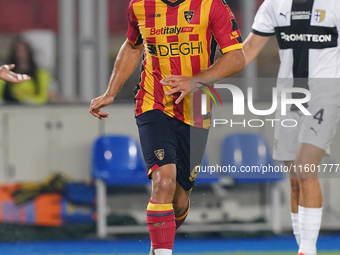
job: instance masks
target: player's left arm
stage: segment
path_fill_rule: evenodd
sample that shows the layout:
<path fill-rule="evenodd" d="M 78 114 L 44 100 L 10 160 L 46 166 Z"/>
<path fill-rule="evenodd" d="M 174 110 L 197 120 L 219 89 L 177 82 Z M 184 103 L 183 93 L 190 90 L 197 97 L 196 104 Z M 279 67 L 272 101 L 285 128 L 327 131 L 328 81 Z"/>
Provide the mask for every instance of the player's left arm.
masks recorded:
<path fill-rule="evenodd" d="M 246 58 L 246 65 L 247 65 L 253 61 L 258 55 L 270 39 L 270 36 L 263 36 L 250 32 L 250 33 L 247 38 L 243 44 L 244 51 Z"/>
<path fill-rule="evenodd" d="M 226 53 L 220 58 L 215 62 L 215 64 L 208 68 L 195 75 L 193 78 L 214 78 L 211 82 L 215 82 L 221 79 L 229 77 L 243 70 L 246 62 L 243 50 L 239 49 L 240 50 L 233 50 Z M 187 95 L 195 88 L 190 88 L 190 81 L 191 77 L 180 75 L 171 75 L 162 80 L 161 83 L 165 86 L 170 86 L 174 88 L 166 93 L 166 95 L 171 95 L 175 93 L 181 92 L 181 96 L 176 100 L 176 104 L 180 103 L 184 98 Z"/>
<path fill-rule="evenodd" d="M 16 65 L 12 64 L 10 65 L 6 65 L 0 66 L 0 79 L 4 80 L 11 83 L 19 83 L 27 81 L 31 79 L 28 75 L 24 74 L 18 74 L 11 71 L 15 66 Z"/>
<path fill-rule="evenodd" d="M 243 44 L 243 48 L 245 53 L 246 59 L 246 66 L 253 61 L 264 47 L 269 40 L 271 36 L 275 35 L 275 26 L 274 28 L 275 20 L 275 3 L 271 0 L 265 0 L 261 5 L 255 16 L 253 25 L 252 26 L 252 30 Z"/>
<path fill-rule="evenodd" d="M 239 50 L 233 50 L 226 53 L 215 62 L 215 64 L 194 76 L 194 78 L 215 78 L 217 77 L 222 78 L 226 78 L 231 76 L 243 70 L 245 66 L 246 61 L 244 53 L 242 49 L 237 49 Z"/>
<path fill-rule="evenodd" d="M 215 82 L 224 78 L 229 77 L 241 71 L 245 66 L 246 61 L 242 46 L 241 34 L 240 33 L 233 15 L 228 6 L 223 4 L 222 0 L 213 0 L 209 18 L 209 24 L 216 40 L 221 50 L 224 55 L 215 62 L 215 64 L 195 75 L 194 78 L 212 78 L 211 82 Z M 180 103 L 184 98 L 187 95 L 192 91 L 196 89 L 195 87 L 190 87 L 190 77 L 173 75 L 165 78 L 160 82 L 165 86 L 170 86 L 174 88 L 165 94 L 170 95 L 180 92 L 181 93 L 180 97 L 176 100 L 176 104 Z"/>

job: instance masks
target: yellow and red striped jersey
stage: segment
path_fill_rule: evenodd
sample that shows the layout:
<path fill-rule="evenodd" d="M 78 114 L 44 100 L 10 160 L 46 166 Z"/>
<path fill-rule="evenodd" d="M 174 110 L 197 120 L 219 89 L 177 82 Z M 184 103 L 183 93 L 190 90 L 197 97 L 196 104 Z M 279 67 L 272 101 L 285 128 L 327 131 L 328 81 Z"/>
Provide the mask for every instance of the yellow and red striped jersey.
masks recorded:
<path fill-rule="evenodd" d="M 210 116 L 201 116 L 201 89 L 185 97 L 180 104 L 174 104 L 180 93 L 169 96 L 164 93 L 172 89 L 164 86 L 159 82 L 169 75 L 182 75 L 191 77 L 212 65 L 217 43 L 223 53 L 233 50 L 242 49 L 241 35 L 237 27 L 236 21 L 225 0 L 131 0 L 128 10 L 128 18 L 129 22 L 127 38 L 130 42 L 136 45 L 143 43 L 145 48 L 140 82 L 135 90 L 136 108 L 136 116 L 150 110 L 157 109 L 162 111 L 171 117 L 176 118 L 190 125 L 203 128 L 210 128 Z"/>

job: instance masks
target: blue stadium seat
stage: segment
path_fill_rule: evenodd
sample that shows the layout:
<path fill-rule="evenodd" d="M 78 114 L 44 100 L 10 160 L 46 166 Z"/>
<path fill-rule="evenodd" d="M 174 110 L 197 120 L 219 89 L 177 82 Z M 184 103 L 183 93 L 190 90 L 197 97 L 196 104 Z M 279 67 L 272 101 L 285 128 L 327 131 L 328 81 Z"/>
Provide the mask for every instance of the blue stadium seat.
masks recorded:
<path fill-rule="evenodd" d="M 217 173 L 209 174 L 211 173 L 207 172 L 207 167 L 210 165 L 208 159 L 207 154 L 205 153 L 202 161 L 201 168 L 199 168 L 203 171 L 199 173 L 195 182 L 198 185 L 210 185 L 219 181 L 219 174 Z"/>
<path fill-rule="evenodd" d="M 131 137 L 122 135 L 104 135 L 95 140 L 92 150 L 92 175 L 95 182 L 96 191 L 97 223 L 97 235 L 101 238 L 105 238 L 108 233 L 117 233 L 117 228 L 112 226 L 110 228 L 107 224 L 107 217 L 109 213 L 107 205 L 107 187 L 120 187 L 124 186 L 128 187 L 137 186 L 147 186 L 150 182 L 147 178 L 147 174 L 141 153 L 139 145 L 135 139 Z"/>
<path fill-rule="evenodd" d="M 263 175 L 262 172 L 241 172 L 241 166 L 246 167 L 262 167 L 275 166 L 273 161 L 267 141 L 262 135 L 254 133 L 255 134 L 247 133 L 238 133 L 227 136 L 222 142 L 221 159 L 221 164 L 224 166 L 236 166 L 236 172 L 228 173 L 230 177 L 234 178 L 237 183 L 255 183 L 276 182 L 283 179 L 283 172 L 267 172 Z"/>
<path fill-rule="evenodd" d="M 235 170 L 237 171 L 227 174 L 240 184 L 259 184 L 267 189 L 264 195 L 260 193 L 260 196 L 264 196 L 268 194 L 270 198 L 270 213 L 271 217 L 267 219 L 269 225 L 273 232 L 278 234 L 282 232 L 281 215 L 281 204 L 282 190 L 280 186 L 280 182 L 285 175 L 281 172 L 267 172 L 263 175 L 262 172 L 241 172 L 241 167 L 250 167 L 270 166 L 275 167 L 266 139 L 262 135 L 253 133 L 238 133 L 236 134 L 230 135 L 225 138 L 222 143 L 221 158 L 222 156 L 221 162 L 223 166 L 235 166 Z"/>
<path fill-rule="evenodd" d="M 109 186 L 116 186 L 143 185 L 148 183 L 147 174 L 141 153 L 139 145 L 135 139 L 129 136 L 117 135 L 103 135 L 96 140 L 93 146 L 92 155 L 92 174 L 94 179 L 101 179 Z"/>

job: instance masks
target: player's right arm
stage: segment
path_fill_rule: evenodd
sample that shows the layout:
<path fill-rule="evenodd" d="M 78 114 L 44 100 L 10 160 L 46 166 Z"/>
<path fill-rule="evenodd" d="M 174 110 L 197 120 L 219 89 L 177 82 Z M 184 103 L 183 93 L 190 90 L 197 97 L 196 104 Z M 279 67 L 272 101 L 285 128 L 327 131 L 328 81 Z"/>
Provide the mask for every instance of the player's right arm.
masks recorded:
<path fill-rule="evenodd" d="M 128 39 L 122 46 L 118 54 L 109 82 L 106 92 L 102 95 L 96 98 L 91 101 L 90 109 L 90 113 L 94 116 L 100 119 L 104 118 L 108 118 L 109 113 L 100 111 L 100 109 L 112 103 L 114 99 L 126 81 L 128 79 L 135 69 L 143 52 L 143 44 L 137 45 L 132 44 Z"/>
<path fill-rule="evenodd" d="M 109 113 L 100 111 L 100 109 L 112 103 L 114 99 L 126 81 L 135 69 L 143 52 L 143 43 L 139 29 L 138 25 L 138 21 L 135 15 L 131 2 L 128 11 L 128 28 L 127 39 L 121 48 L 116 59 L 113 71 L 106 91 L 103 95 L 96 98 L 91 101 L 90 109 L 90 113 L 94 116 L 100 119 L 104 118 L 108 118 Z"/>
<path fill-rule="evenodd" d="M 274 20 L 275 11 L 273 8 L 275 5 L 272 0 L 265 0 L 260 7 L 256 14 L 252 28 L 252 31 L 244 42 L 243 47 L 246 58 L 246 65 L 250 63 L 257 57 L 260 52 L 264 47 L 269 40 L 271 36 L 275 35 Z"/>

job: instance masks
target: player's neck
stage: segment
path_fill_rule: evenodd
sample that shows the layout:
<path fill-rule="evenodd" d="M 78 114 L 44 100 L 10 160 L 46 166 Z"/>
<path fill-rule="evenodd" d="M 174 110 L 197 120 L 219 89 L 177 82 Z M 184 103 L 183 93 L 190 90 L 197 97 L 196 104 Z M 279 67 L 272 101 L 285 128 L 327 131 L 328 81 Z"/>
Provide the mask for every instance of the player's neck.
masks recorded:
<path fill-rule="evenodd" d="M 186 1 L 187 0 L 161 0 L 162 2 L 172 7 L 175 7 Z"/>

